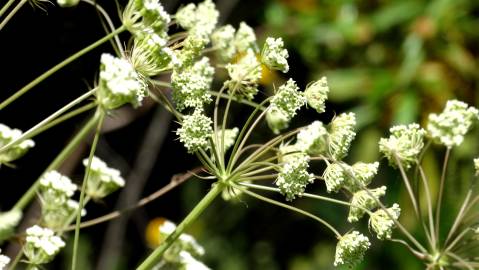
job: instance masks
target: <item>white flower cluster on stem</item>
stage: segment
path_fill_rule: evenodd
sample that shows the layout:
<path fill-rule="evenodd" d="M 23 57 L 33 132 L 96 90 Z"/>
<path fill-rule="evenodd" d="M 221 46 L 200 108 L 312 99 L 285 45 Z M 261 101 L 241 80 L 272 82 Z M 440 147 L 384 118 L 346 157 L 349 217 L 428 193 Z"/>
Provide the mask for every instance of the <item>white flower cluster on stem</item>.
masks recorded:
<path fill-rule="evenodd" d="M 182 142 L 187 149 L 189 153 L 193 153 L 201 149 L 207 149 L 209 141 L 213 132 L 212 125 L 212 121 L 208 116 L 204 115 L 202 109 L 197 109 L 190 115 L 185 115 L 181 123 L 181 127 L 175 132 L 179 137 L 180 142 Z"/>
<path fill-rule="evenodd" d="M 352 268 L 362 261 L 365 253 L 369 248 L 371 244 L 368 238 L 362 234 L 357 231 L 353 231 L 345 235 L 340 238 L 336 247 L 336 251 L 334 265 L 337 266 L 344 265 L 350 268 Z"/>
<path fill-rule="evenodd" d="M 55 235 L 53 231 L 47 228 L 43 228 L 37 225 L 35 225 L 26 230 L 26 242 L 23 248 L 25 255 L 28 259 L 30 264 L 35 265 L 39 265 L 47 263 L 51 261 L 60 250 L 62 248 L 65 246 L 65 242 L 58 236 Z"/>
<path fill-rule="evenodd" d="M 0 153 L 0 164 L 4 163 L 8 163 L 17 159 L 23 156 L 30 148 L 34 147 L 35 144 L 33 140 L 27 139 L 15 144 L 11 146 L 7 149 Z M 18 129 L 13 129 L 5 125 L 0 123 L 0 148 L 16 140 L 22 136 L 22 131 Z"/>
<path fill-rule="evenodd" d="M 89 171 L 89 175 L 85 193 L 94 199 L 101 199 L 125 185 L 125 180 L 121 176 L 121 174 L 119 170 L 107 166 L 107 164 L 98 157 L 94 156 L 91 162 L 91 166 Z M 89 162 L 88 158 L 83 160 L 83 164 L 86 168 Z"/>

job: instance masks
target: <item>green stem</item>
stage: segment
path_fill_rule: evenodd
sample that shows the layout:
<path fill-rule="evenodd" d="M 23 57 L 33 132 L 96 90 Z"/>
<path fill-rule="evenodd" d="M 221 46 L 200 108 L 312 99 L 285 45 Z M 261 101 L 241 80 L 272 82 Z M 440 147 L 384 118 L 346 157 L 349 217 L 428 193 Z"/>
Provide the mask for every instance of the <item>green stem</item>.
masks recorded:
<path fill-rule="evenodd" d="M 20 0 L 22 1 L 15 6 L 15 7 L 7 16 L 2 22 L 0 25 L 0 32 L 3 28 L 9 21 L 18 11 L 27 1 L 28 0 Z M 3 9 L 5 8 L 2 8 L 3 13 L 4 12 Z M 9 5 L 9 3 L 5 4 L 8 5 Z"/>
<path fill-rule="evenodd" d="M 87 184 L 89 177 L 91 165 L 96 148 L 99 139 L 104 118 L 105 118 L 105 111 L 99 107 L 94 117 L 99 119 L 98 122 L 94 138 L 92 144 L 89 156 L 88 163 L 84 177 L 81 189 L 78 209 L 76 215 L 76 221 L 73 248 L 72 264 L 71 269 L 74 270 L 76 269 L 76 265 L 78 252 L 78 245 L 80 229 L 81 213 L 84 206 L 85 200 L 85 192 Z"/>
<path fill-rule="evenodd" d="M 73 61 L 77 59 L 86 53 L 94 49 L 105 42 L 126 30 L 126 27 L 123 25 L 111 33 L 95 42 L 87 47 L 77 52 L 53 67 L 19 90 L 14 94 L 0 104 L 0 111 L 34 87 L 41 82 L 53 74 Z"/>
<path fill-rule="evenodd" d="M 7 150 L 12 146 L 24 140 L 28 139 L 32 137 L 31 135 L 38 129 L 41 128 L 49 122 L 58 117 L 62 114 L 78 104 L 86 99 L 92 95 L 96 90 L 97 89 L 93 89 L 84 94 L 66 105 L 49 116 L 24 133 L 18 138 L 17 139 L 12 141 L 4 146 L 0 148 L 0 153 L 1 153 Z"/>
<path fill-rule="evenodd" d="M 0 10 L 0 17 L 4 16 L 3 15 L 8 9 L 16 0 L 9 0 Z"/>
<path fill-rule="evenodd" d="M 408 177 L 405 171 L 399 158 L 394 153 L 394 157 L 398 166 L 399 169 L 404 183 L 412 203 L 416 216 L 419 220 L 422 220 L 421 217 L 416 199 L 416 198 L 413 191 Z"/>
<path fill-rule="evenodd" d="M 88 121 L 69 143 L 52 162 L 47 168 L 42 175 L 48 171 L 57 169 L 62 163 L 76 148 L 84 138 L 88 135 L 91 130 L 95 125 L 99 119 L 97 117 L 93 117 Z M 19 210 L 23 210 L 34 197 L 39 186 L 39 179 L 37 179 L 33 185 L 29 189 L 19 200 L 14 206 L 13 209 Z"/>
<path fill-rule="evenodd" d="M 338 239 L 342 237 L 342 235 L 330 224 L 324 220 L 308 212 L 298 208 L 273 200 L 250 191 L 238 185 L 234 185 L 235 188 L 237 188 L 248 195 L 263 201 L 282 207 L 287 209 L 301 214 L 311 218 L 319 222 L 325 226 L 329 229 L 335 234 Z"/>
<path fill-rule="evenodd" d="M 440 243 L 439 238 L 440 232 L 439 234 L 440 226 L 439 222 L 440 224 L 441 209 L 444 186 L 447 168 L 448 161 L 449 159 L 451 148 L 448 147 L 445 154 L 442 171 L 438 196 L 436 208 L 435 225 L 435 230 L 437 242 Z"/>
<path fill-rule="evenodd" d="M 212 188 L 185 218 L 176 228 L 174 232 L 167 237 L 137 268 L 137 270 L 149 270 L 153 268 L 161 259 L 164 253 L 174 242 L 185 230 L 189 225 L 197 219 L 200 215 L 213 201 L 223 190 L 226 187 L 220 183 L 215 183 Z"/>
<path fill-rule="evenodd" d="M 248 100 L 235 97 L 231 97 L 232 100 L 236 102 L 244 104 L 260 110 L 264 111 L 266 108 L 254 102 Z M 219 96 L 220 98 L 229 99 L 231 95 L 226 94 L 217 92 L 215 91 L 208 91 L 208 93 L 214 96 Z"/>
<path fill-rule="evenodd" d="M 426 194 L 426 198 L 428 210 L 429 234 L 426 227 L 425 230 L 426 235 L 429 235 L 428 239 L 429 238 L 431 242 L 431 247 L 435 248 L 436 246 L 436 241 L 434 229 L 434 219 L 432 207 L 432 201 L 426 175 L 421 165 L 419 164 L 418 163 L 417 167 L 420 173 L 421 179 L 423 183 L 425 192 Z"/>

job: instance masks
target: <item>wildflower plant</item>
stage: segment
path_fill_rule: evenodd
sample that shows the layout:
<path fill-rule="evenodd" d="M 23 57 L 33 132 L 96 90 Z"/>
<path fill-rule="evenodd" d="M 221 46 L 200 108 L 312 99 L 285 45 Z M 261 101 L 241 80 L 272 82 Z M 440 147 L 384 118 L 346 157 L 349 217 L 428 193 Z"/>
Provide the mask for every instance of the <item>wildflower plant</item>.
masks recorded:
<path fill-rule="evenodd" d="M 168 14 L 160 3 L 154 0 L 131 0 L 123 10 L 121 27 L 111 29 L 106 36 L 53 68 L 0 104 L 0 109 L 5 108 L 49 75 L 102 43 L 112 39 L 116 55 L 104 53 L 99 60 L 97 85 L 24 133 L 0 124 L 0 163 L 9 164 L 24 155 L 34 144 L 31 138 L 57 124 L 85 111 L 96 109 L 91 118 L 11 210 L 0 215 L 0 236 L 8 238 L 17 225 L 24 209 L 37 196 L 42 208 L 39 223 L 26 230 L 23 249 L 12 264 L 13 269 L 24 255 L 31 269 L 50 262 L 65 245 L 62 236 L 74 225 L 72 269 L 77 268 L 78 242 L 85 206 L 90 200 L 99 201 L 127 184 L 120 172 L 94 155 L 104 119 L 114 114 L 115 109 L 128 104 L 139 107 L 145 98 L 151 98 L 174 115 L 178 123 L 176 134 L 188 153 L 196 156 L 204 169 L 197 177 L 212 180 L 211 189 L 178 225 L 165 220 L 157 229 L 162 241 L 136 269 L 161 269 L 167 265 L 185 269 L 209 269 L 199 259 L 205 251 L 186 230 L 221 193 L 228 201 L 247 196 L 284 208 L 313 219 L 328 228 L 338 240 L 333 265 L 354 267 L 361 262 L 372 244 L 367 234 L 354 227 L 341 233 L 337 227 L 320 217 L 295 206 L 295 200 L 306 198 L 335 204 L 350 209 L 346 219 L 353 225 L 368 217 L 370 230 L 379 240 L 388 240 L 405 246 L 430 269 L 460 268 L 473 269 L 479 265 L 478 257 L 470 257 L 463 246 L 475 245 L 470 234 L 478 228 L 465 217 L 479 200 L 470 189 L 446 238 L 440 238 L 441 204 L 445 183 L 447 162 L 452 148 L 461 144 L 465 135 L 479 118 L 477 109 L 458 101 L 449 101 L 443 113 L 431 115 L 426 130 L 415 124 L 391 127 L 390 136 L 379 141 L 379 150 L 393 168 L 398 169 L 412 203 L 414 215 L 423 226 L 427 239 L 427 245 L 419 241 L 400 222 L 401 209 L 397 202 L 388 207 L 380 201 L 386 194 L 386 186 L 375 187 L 373 181 L 379 169 L 379 162 L 366 163 L 361 161 L 349 164 L 345 161 L 356 134 L 356 114 L 340 113 L 328 123 L 317 120 L 308 125 L 288 130 L 301 108 L 307 106 L 318 113 L 325 112 L 329 87 L 324 77 L 302 89 L 291 77 L 275 89 L 273 96 L 257 96 L 263 68 L 289 72 L 288 53 L 281 38 L 268 37 L 260 47 L 253 29 L 242 21 L 236 30 L 232 25 L 218 26 L 219 13 L 211 0 L 185 5 L 173 15 Z M 432 210 L 431 182 L 422 168 L 421 158 L 430 142 L 442 144 L 447 149 L 438 191 L 435 216 Z M 88 157 L 82 161 L 85 168 L 82 181 L 78 186 L 68 177 L 56 171 L 77 146 L 93 129 L 95 133 Z M 230 113 L 233 101 L 243 105 L 250 113 L 241 127 L 233 127 Z M 261 123 L 266 123 L 271 130 L 270 139 L 260 144 L 250 142 L 252 135 Z M 409 180 L 415 175 L 422 184 L 427 203 L 427 215 L 422 214 L 417 197 L 420 192 Z M 214 77 L 218 69 L 223 69 L 229 76 L 215 91 Z M 131 35 L 125 49 L 117 34 L 127 30 Z M 325 196 L 307 192 L 312 185 L 322 188 L 329 193 Z M 269 197 L 261 192 L 282 193 L 286 202 Z M 0 12 L 1 17 L 14 0 L 10 0 Z M 313 173 L 312 167 L 325 169 L 319 174 Z M 0 256 L 0 267 L 10 261 Z M 178 32 L 169 32 L 172 25 L 178 26 Z M 76 191 L 80 192 L 77 202 L 73 200 Z M 75 5 L 62 1 L 61 6 Z M 476 175 L 479 162 L 475 161 Z M 10 18 L 17 11 L 12 9 Z"/>

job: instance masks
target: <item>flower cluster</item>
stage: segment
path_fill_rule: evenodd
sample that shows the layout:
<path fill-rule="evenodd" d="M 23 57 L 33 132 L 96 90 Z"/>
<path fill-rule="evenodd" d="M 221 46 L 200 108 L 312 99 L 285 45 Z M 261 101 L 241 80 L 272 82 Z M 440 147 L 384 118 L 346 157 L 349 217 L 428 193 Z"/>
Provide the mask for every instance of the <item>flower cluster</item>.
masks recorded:
<path fill-rule="evenodd" d="M 261 78 L 261 74 L 262 70 L 260 63 L 252 49 L 248 49 L 245 53 L 240 56 L 237 62 L 227 64 L 226 68 L 231 79 L 225 82 L 225 84 L 228 89 L 230 94 L 236 96 L 250 100 L 252 100 L 258 91 L 258 83 Z"/>
<path fill-rule="evenodd" d="M 213 82 L 214 68 L 209 63 L 209 59 L 206 57 L 203 58 L 187 68 L 179 70 L 174 70 L 171 76 L 171 82 L 173 90 L 173 98 L 176 103 L 176 108 L 181 111 L 188 107 L 195 108 L 202 108 L 204 104 L 211 101 L 211 96 L 208 91 L 210 91 L 212 80 Z"/>
<path fill-rule="evenodd" d="M 329 141 L 329 153 L 334 160 L 340 160 L 346 156 L 350 146 L 352 142 L 356 135 L 354 128 L 356 124 L 356 119 L 354 113 L 350 112 L 351 113 L 343 113 L 334 118 L 329 125 L 329 134 L 330 132 Z"/>
<path fill-rule="evenodd" d="M 43 228 L 37 225 L 35 225 L 26 230 L 26 242 L 23 249 L 26 257 L 28 258 L 30 264 L 37 265 L 44 264 L 50 262 L 59 251 L 59 250 L 65 246 L 65 242 L 58 236 L 55 235 L 53 231 L 47 228 Z"/>
<path fill-rule="evenodd" d="M 129 1 L 128 4 L 123 13 L 123 23 L 127 28 L 131 32 L 135 35 L 140 36 L 147 34 L 154 33 L 158 34 L 162 37 L 167 31 L 168 25 L 171 20 L 170 15 L 166 12 L 161 4 L 156 0 L 138 0 L 134 1 Z"/>
<path fill-rule="evenodd" d="M 146 77 L 149 76 L 153 76 L 158 74 L 162 71 L 172 68 L 172 66 L 179 65 L 179 61 L 173 50 L 167 46 L 168 38 L 154 33 L 153 33 L 135 37 L 134 41 L 134 45 L 131 51 L 131 60 L 132 65 L 137 72 Z"/>
<path fill-rule="evenodd" d="M 101 58 L 100 73 L 99 88 L 97 94 L 99 103 L 106 109 L 114 109 L 126 103 L 130 103 L 136 106 L 140 105 L 143 98 L 146 92 L 146 86 L 131 64 L 126 60 L 115 57 L 109 54 L 102 54 Z"/>
<path fill-rule="evenodd" d="M 220 129 L 218 131 L 218 140 L 221 142 L 224 138 L 223 147 L 224 147 L 224 151 L 226 151 L 231 147 L 234 145 L 237 135 L 238 137 L 239 129 L 236 127 L 232 128 L 234 129 L 225 129 L 224 132 Z"/>
<path fill-rule="evenodd" d="M 326 168 L 323 173 L 323 177 L 326 185 L 327 191 L 328 192 L 335 192 L 339 191 L 342 187 L 344 187 L 349 178 L 347 171 L 347 165 L 335 163 L 330 163 Z"/>
<path fill-rule="evenodd" d="M 429 114 L 429 121 L 427 128 L 428 136 L 432 138 L 435 141 L 444 145 L 449 148 L 460 145 L 464 141 L 464 136 L 468 131 L 473 123 L 477 121 L 479 117 L 479 111 L 473 107 L 468 107 L 467 103 L 455 100 L 451 100 L 446 103 L 444 110 L 441 114 Z"/>
<path fill-rule="evenodd" d="M 199 37 L 206 38 L 212 33 L 215 28 L 218 21 L 219 13 L 216 9 L 215 4 L 210 0 L 206 0 L 197 6 L 191 3 L 178 10 L 175 16 L 176 22 L 182 27 L 187 30 L 188 30 L 189 34 Z"/>
<path fill-rule="evenodd" d="M 9 211 L 0 213 L 0 243 L 7 239 L 14 234 L 15 228 L 19 223 L 21 220 L 22 216 L 22 212 L 19 210 L 14 209 Z"/>
<path fill-rule="evenodd" d="M 6 268 L 6 267 L 10 262 L 10 258 L 4 255 L 0 254 L 0 270 L 2 270 Z M 1 253 L 1 248 L 0 251 Z"/>
<path fill-rule="evenodd" d="M 328 133 L 322 122 L 318 121 L 315 121 L 309 125 L 298 133 L 296 143 L 297 149 L 310 155 L 319 155 L 325 152 L 327 148 L 327 139 Z"/>
<path fill-rule="evenodd" d="M 29 139 L 18 142 L 7 149 L 1 152 L 0 153 L 0 164 L 4 163 L 8 163 L 17 159 L 21 157 L 31 148 L 35 145 L 33 141 Z M 12 129 L 4 124 L 0 124 L 0 148 L 1 148 L 14 141 L 21 137 L 23 133 L 18 129 Z"/>
<path fill-rule="evenodd" d="M 380 209 L 375 212 L 370 216 L 369 225 L 377 235 L 377 238 L 383 240 L 390 239 L 392 234 L 392 230 L 396 227 L 395 223 L 398 219 L 400 215 L 401 210 L 398 204 L 392 204 L 394 205 L 386 210 Z"/>
<path fill-rule="evenodd" d="M 211 119 L 205 115 L 204 115 L 202 110 L 196 109 L 193 114 L 184 116 L 184 117 L 181 123 L 181 127 L 175 133 L 179 136 L 180 143 L 181 141 L 187 149 L 189 153 L 193 153 L 201 149 L 207 149 L 210 137 L 213 132 Z"/>
<path fill-rule="evenodd" d="M 274 133 L 277 134 L 283 129 L 287 128 L 289 125 L 289 121 L 295 116 L 298 109 L 306 103 L 306 100 L 302 92 L 298 91 L 299 89 L 294 80 L 289 79 L 284 85 L 280 86 L 277 92 L 272 99 L 271 103 L 266 115 L 266 118 L 269 126 Z"/>
<path fill-rule="evenodd" d="M 353 231 L 345 235 L 340 238 L 336 247 L 336 251 L 334 265 L 337 266 L 344 265 L 352 268 L 363 260 L 364 255 L 371 245 L 368 238 L 357 231 Z"/>
<path fill-rule="evenodd" d="M 371 210 L 377 207 L 379 198 L 386 194 L 386 186 L 382 186 L 382 187 L 374 189 L 366 190 L 361 190 L 354 193 L 351 201 L 351 205 L 348 217 L 348 222 L 357 222 L 365 214 L 367 210 Z"/>
<path fill-rule="evenodd" d="M 307 184 L 314 182 L 314 175 L 307 172 L 309 165 L 309 156 L 303 153 L 299 153 L 294 155 L 290 155 L 290 157 L 286 163 L 282 166 L 275 183 L 279 188 L 282 194 L 286 196 L 286 200 L 291 201 L 297 196 L 301 196 L 305 189 Z"/>
<path fill-rule="evenodd" d="M 212 47 L 216 49 L 220 59 L 223 61 L 228 62 L 235 56 L 236 52 L 236 47 L 234 46 L 235 34 L 235 30 L 233 26 L 229 25 L 225 25 L 216 29 L 211 36 Z"/>
<path fill-rule="evenodd" d="M 261 54 L 262 63 L 266 65 L 270 69 L 274 69 L 282 71 L 284 73 L 288 72 L 289 66 L 287 60 L 288 56 L 288 51 L 284 47 L 283 39 L 279 38 L 275 39 L 275 38 L 268 37 L 266 40 L 263 48 Z"/>
<path fill-rule="evenodd" d="M 91 161 L 91 165 L 89 169 L 86 190 L 86 194 L 90 196 L 94 199 L 101 199 L 125 185 L 125 182 L 121 175 L 120 171 L 116 169 L 108 167 L 106 163 L 99 158 L 94 156 Z M 88 167 L 89 159 L 83 159 L 83 166 Z"/>
<path fill-rule="evenodd" d="M 256 36 L 253 29 L 247 24 L 245 22 L 241 22 L 238 29 L 233 43 L 238 53 L 241 53 L 247 51 L 248 49 L 252 49 L 255 53 L 256 51 L 257 53 L 258 47 L 256 43 Z"/>
<path fill-rule="evenodd" d="M 379 149 L 388 160 L 390 165 L 397 167 L 401 165 L 407 169 L 416 163 L 418 157 L 424 145 L 423 138 L 426 132 L 417 124 L 411 124 L 407 125 L 403 125 L 395 126 L 390 129 L 391 134 L 389 138 L 381 138 L 379 142 Z"/>
<path fill-rule="evenodd" d="M 174 242 L 172 246 L 165 252 L 163 259 L 165 263 L 171 266 L 175 269 L 207 270 L 209 268 L 196 258 L 203 256 L 205 252 L 202 246 L 198 244 L 194 237 L 188 234 L 184 233 L 179 236 L 178 240 Z M 175 231 L 176 226 L 173 222 L 163 219 L 158 228 L 159 233 L 160 241 L 164 241 L 169 235 Z"/>
<path fill-rule="evenodd" d="M 310 106 L 314 109 L 319 113 L 323 113 L 325 110 L 325 101 L 326 101 L 329 90 L 326 77 L 322 77 L 321 79 L 308 85 L 304 93 L 308 104 Z"/>

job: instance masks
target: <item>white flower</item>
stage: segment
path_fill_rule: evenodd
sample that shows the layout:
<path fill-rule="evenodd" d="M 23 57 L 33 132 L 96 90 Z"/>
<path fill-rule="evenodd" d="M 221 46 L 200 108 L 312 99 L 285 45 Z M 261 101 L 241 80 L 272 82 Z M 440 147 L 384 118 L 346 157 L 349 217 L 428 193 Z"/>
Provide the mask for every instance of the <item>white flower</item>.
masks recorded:
<path fill-rule="evenodd" d="M 237 135 L 238 137 L 239 129 L 236 127 L 232 128 L 234 129 L 225 129 L 224 132 L 224 144 L 223 142 L 224 151 L 226 151 L 231 147 L 234 145 Z M 223 132 L 220 127 L 219 129 L 218 127 L 218 141 L 221 142 L 223 136 Z"/>
<path fill-rule="evenodd" d="M 174 52 L 176 55 L 176 62 L 174 65 L 174 70 L 180 70 L 188 67 L 194 64 L 203 53 L 203 50 L 207 44 L 208 40 L 202 37 L 190 35 L 185 39 L 183 41 L 181 50 L 175 50 Z"/>
<path fill-rule="evenodd" d="M 365 209 L 370 210 L 377 207 L 379 198 L 385 195 L 386 191 L 386 186 L 382 186 L 382 187 L 374 189 L 366 190 L 361 190 L 354 193 L 352 198 L 351 203 L 348 219 L 349 222 L 355 222 L 362 218 L 366 211 Z"/>
<path fill-rule="evenodd" d="M 235 56 L 236 52 L 236 48 L 233 43 L 235 36 L 235 29 L 229 24 L 216 29 L 212 34 L 211 39 L 213 47 L 217 50 L 217 52 L 220 57 L 224 62 L 228 62 Z"/>
<path fill-rule="evenodd" d="M 7 149 L 0 153 L 0 163 L 7 163 L 17 159 L 23 156 L 28 150 L 28 149 L 32 148 L 35 144 L 33 140 L 28 139 L 19 142 L 11 146 Z M 10 143 L 20 138 L 23 134 L 21 130 L 17 129 L 12 129 L 4 124 L 0 124 L 0 148 L 1 148 Z"/>
<path fill-rule="evenodd" d="M 207 149 L 209 145 L 209 139 L 213 131 L 212 126 L 211 128 L 212 122 L 210 118 L 203 114 L 203 111 L 199 109 L 195 109 L 192 115 L 185 115 L 181 123 L 181 127 L 175 132 L 179 137 L 180 142 L 182 142 L 187 149 L 189 153 L 193 153 L 201 149 Z"/>
<path fill-rule="evenodd" d="M 351 166 L 344 164 L 333 163 L 329 164 L 323 173 L 323 177 L 327 188 L 327 192 L 336 192 L 347 185 L 349 180 L 348 170 L 351 174 Z"/>
<path fill-rule="evenodd" d="M 257 58 L 254 52 L 250 48 L 239 58 L 237 62 L 232 64 L 230 63 L 225 66 L 231 79 L 225 82 L 231 95 L 238 96 L 249 100 L 253 99 L 255 95 L 258 91 L 257 87 L 259 82 L 261 78 L 262 69 L 260 63 Z"/>
<path fill-rule="evenodd" d="M 256 36 L 253 29 L 248 25 L 244 22 L 241 22 L 235 36 L 234 43 L 235 46 L 237 51 L 241 53 L 246 51 L 250 49 L 256 52 L 258 50 L 256 42 Z"/>
<path fill-rule="evenodd" d="M 284 48 L 284 44 L 282 38 L 273 39 L 275 38 L 268 37 L 265 43 L 261 53 L 261 58 L 263 63 L 270 69 L 276 69 L 281 71 L 284 73 L 288 72 L 289 66 L 287 60 L 288 56 L 288 51 Z"/>
<path fill-rule="evenodd" d="M 350 112 L 351 113 L 343 113 L 334 118 L 329 125 L 329 151 L 332 158 L 336 160 L 340 160 L 346 156 L 352 141 L 356 135 L 354 128 L 356 124 L 356 119 L 354 113 Z"/>
<path fill-rule="evenodd" d="M 291 155 L 286 163 L 282 165 L 275 184 L 279 187 L 281 193 L 286 196 L 286 201 L 292 201 L 297 196 L 301 196 L 306 188 L 307 184 L 314 182 L 314 175 L 307 172 L 309 165 L 309 157 L 305 154 L 298 153 L 297 155 Z"/>
<path fill-rule="evenodd" d="M 313 123 L 304 128 L 298 133 L 297 138 L 296 146 L 299 150 L 307 153 L 310 155 L 318 155 L 322 154 L 326 150 L 327 144 L 327 137 L 328 133 L 322 122 L 318 121 L 314 121 Z"/>
<path fill-rule="evenodd" d="M 425 132 L 419 125 L 414 123 L 414 124 L 394 126 L 390 130 L 391 134 L 389 138 L 381 138 L 379 142 L 379 149 L 388 160 L 390 165 L 397 168 L 397 159 L 407 169 L 416 162 L 419 155 L 424 145 L 423 139 Z"/>
<path fill-rule="evenodd" d="M 173 90 L 173 98 L 176 104 L 177 109 L 181 111 L 188 107 L 197 108 L 202 108 L 203 104 L 211 102 L 211 96 L 208 92 L 211 88 L 211 84 L 213 80 L 214 68 L 209 63 L 208 57 L 204 57 L 188 68 L 173 71 L 171 78 L 171 82 Z"/>
<path fill-rule="evenodd" d="M 127 6 L 124 10 L 122 20 L 127 29 L 135 35 L 144 35 L 145 32 L 151 32 L 162 35 L 168 31 L 168 25 L 171 20 L 170 15 L 165 11 L 163 7 L 158 0 L 137 0 L 133 1 L 129 1 Z"/>
<path fill-rule="evenodd" d="M 35 225 L 26 230 L 26 242 L 24 246 L 24 251 L 26 256 L 31 264 L 37 265 L 46 263 L 50 262 L 59 251 L 65 244 L 63 240 L 59 237 L 54 235 L 53 231 L 47 228 L 43 228 L 37 225 Z"/>
<path fill-rule="evenodd" d="M 175 53 L 167 46 L 168 36 L 161 36 L 155 33 L 148 33 L 144 35 L 137 35 L 134 40 L 134 45 L 131 52 L 131 59 L 130 59 L 135 70 L 144 76 L 151 77 L 149 76 L 154 76 L 165 70 L 166 70 L 179 63 Z"/>
<path fill-rule="evenodd" d="M 305 91 L 305 95 L 308 105 L 315 109 L 318 113 L 323 113 L 325 110 L 325 102 L 327 98 L 327 96 L 329 92 L 329 86 L 328 86 L 326 77 L 322 77 L 321 79 L 307 86 L 306 90 Z"/>
<path fill-rule="evenodd" d="M 386 239 L 390 239 L 392 234 L 392 230 L 396 227 L 395 221 L 399 218 L 401 210 L 398 204 L 393 204 L 393 206 L 387 209 L 387 213 L 384 209 L 379 209 L 370 216 L 369 225 L 377 234 L 377 238 L 382 240 Z M 387 214 L 388 212 L 392 219 Z"/>
<path fill-rule="evenodd" d="M 368 238 L 357 231 L 353 231 L 341 237 L 336 247 L 336 251 L 334 265 L 337 266 L 344 265 L 352 268 L 363 260 L 364 255 L 367 250 L 371 245 Z"/>
<path fill-rule="evenodd" d="M 0 254 L 0 270 L 2 270 L 6 268 L 6 267 L 10 262 L 10 258 L 4 255 Z M 1 253 L 1 248 L 0 251 Z"/>
<path fill-rule="evenodd" d="M 269 126 L 276 135 L 280 130 L 285 128 L 288 126 L 288 122 L 296 115 L 297 110 L 307 102 L 302 92 L 298 91 L 299 89 L 294 80 L 289 79 L 286 83 L 279 87 L 278 91 L 271 100 L 270 106 L 267 112 L 266 117 Z"/>
<path fill-rule="evenodd" d="M 116 169 L 108 167 L 106 163 L 97 157 L 94 156 L 92 159 L 86 191 L 88 195 L 95 199 L 100 199 L 115 191 L 119 188 L 124 186 L 125 182 L 121 175 L 120 171 Z M 83 160 L 83 164 L 86 168 L 89 162 L 88 158 Z"/>
<path fill-rule="evenodd" d="M 99 102 L 107 109 L 114 109 L 126 103 L 130 103 L 138 107 L 146 93 L 146 86 L 131 64 L 126 60 L 115 57 L 109 54 L 102 54 L 101 59 L 100 73 L 99 88 L 97 93 Z"/>
<path fill-rule="evenodd" d="M 181 251 L 179 254 L 181 266 L 180 270 L 208 270 L 211 268 L 209 268 L 201 262 L 193 257 L 189 252 L 185 251 Z"/>
<path fill-rule="evenodd" d="M 216 26 L 219 17 L 219 13 L 216 9 L 215 4 L 210 0 L 205 0 L 204 2 L 200 3 L 197 7 L 193 4 L 189 4 L 182 8 L 177 11 L 175 17 L 179 25 L 185 29 L 191 34 L 199 37 L 206 38 L 211 34 Z"/>
<path fill-rule="evenodd" d="M 354 178 L 351 184 L 352 186 L 356 186 L 357 187 L 354 191 L 360 189 L 369 185 L 374 177 L 377 173 L 379 165 L 379 162 L 370 163 L 358 162 L 351 166 L 352 170 L 352 174 Z"/>
<path fill-rule="evenodd" d="M 56 193 L 54 194 L 63 195 L 67 197 L 71 197 L 77 189 L 77 187 L 68 177 L 63 175 L 58 172 L 53 170 L 46 173 L 40 178 L 40 184 L 42 188 L 46 191 L 50 191 Z"/>
<path fill-rule="evenodd" d="M 460 145 L 464 141 L 464 136 L 468 131 L 473 123 L 479 119 L 479 111 L 473 107 L 468 107 L 467 103 L 455 100 L 449 100 L 446 104 L 444 111 L 440 114 L 429 114 L 429 121 L 427 128 L 428 135 L 437 142 L 442 144 L 449 148 L 451 147 Z"/>

